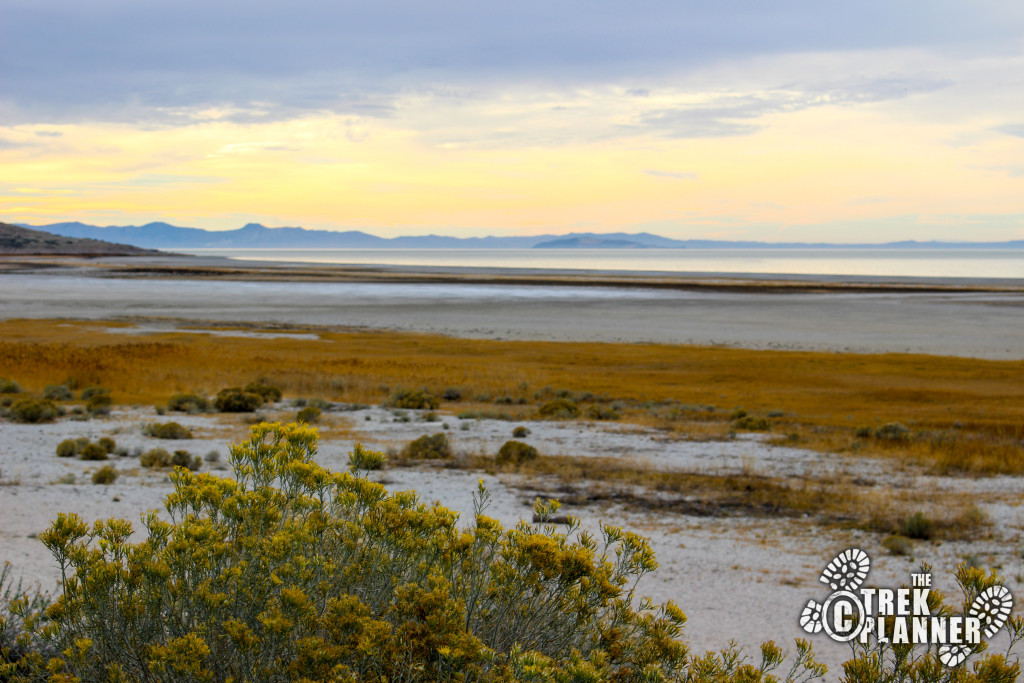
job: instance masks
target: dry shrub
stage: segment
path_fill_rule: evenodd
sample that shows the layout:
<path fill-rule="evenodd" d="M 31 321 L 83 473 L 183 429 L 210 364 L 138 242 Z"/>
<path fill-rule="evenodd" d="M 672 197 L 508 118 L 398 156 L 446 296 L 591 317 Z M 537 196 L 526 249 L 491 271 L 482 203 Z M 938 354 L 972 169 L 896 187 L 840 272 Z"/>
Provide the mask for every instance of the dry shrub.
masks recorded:
<path fill-rule="evenodd" d="M 264 403 L 272 403 L 281 400 L 282 396 L 282 392 L 281 388 L 264 381 L 248 383 L 242 390 L 245 393 L 252 393 L 261 396 Z"/>
<path fill-rule="evenodd" d="M 452 451 L 447 436 L 443 433 L 437 433 L 433 435 L 424 435 L 407 444 L 400 454 L 405 459 L 417 460 L 424 459 L 432 460 L 437 459 L 448 459 L 452 457 Z"/>
<path fill-rule="evenodd" d="M 214 400 L 214 406 L 219 412 L 238 413 L 256 411 L 264 402 L 263 396 L 257 393 L 243 391 L 241 388 L 235 387 L 223 389 L 219 392 Z"/>
<path fill-rule="evenodd" d="M 179 393 L 171 396 L 167 404 L 167 410 L 192 413 L 199 412 L 206 410 L 208 403 L 206 398 L 193 393 Z"/>
<path fill-rule="evenodd" d="M 144 426 L 143 433 L 148 436 L 155 438 L 171 440 L 183 440 L 192 438 L 192 434 L 190 430 L 176 422 L 169 422 L 165 423 L 151 423 Z"/>
<path fill-rule="evenodd" d="M 76 456 L 80 451 L 80 447 L 76 440 L 72 439 L 65 439 L 58 444 L 56 448 L 56 456 L 65 458 Z"/>
<path fill-rule="evenodd" d="M 10 408 L 10 416 L 14 421 L 24 423 L 38 423 L 51 421 L 58 416 L 59 412 L 55 403 L 47 399 L 37 399 L 23 398 L 13 403 Z"/>
<path fill-rule="evenodd" d="M 509 440 L 502 445 L 497 453 L 496 460 L 498 464 L 517 464 L 537 459 L 538 455 L 538 451 L 535 447 L 519 441 L 513 440 Z"/>
<path fill-rule="evenodd" d="M 162 448 L 153 448 L 140 455 L 139 461 L 141 466 L 147 468 L 164 468 L 171 466 L 171 454 L 166 450 Z"/>
<path fill-rule="evenodd" d="M 91 479 L 93 484 L 104 485 L 110 484 L 117 480 L 119 474 L 115 468 L 109 464 L 93 472 Z"/>
<path fill-rule="evenodd" d="M 572 400 L 568 398 L 558 398 L 547 402 L 538 409 L 538 414 L 541 418 L 550 419 L 571 419 L 579 416 L 580 411 L 578 405 Z"/>
<path fill-rule="evenodd" d="M 322 414 L 321 409 L 315 406 L 310 405 L 303 408 L 297 412 L 296 420 L 303 423 L 312 424 L 318 422 Z"/>
<path fill-rule="evenodd" d="M 109 459 L 108 453 L 102 446 L 96 443 L 89 443 L 82 448 L 79 454 L 79 459 L 90 461 L 100 461 Z"/>
<path fill-rule="evenodd" d="M 440 400 L 425 389 L 419 389 L 417 390 L 401 390 L 392 395 L 385 404 L 385 406 L 403 409 L 417 409 L 430 410 L 437 409 L 440 404 Z"/>

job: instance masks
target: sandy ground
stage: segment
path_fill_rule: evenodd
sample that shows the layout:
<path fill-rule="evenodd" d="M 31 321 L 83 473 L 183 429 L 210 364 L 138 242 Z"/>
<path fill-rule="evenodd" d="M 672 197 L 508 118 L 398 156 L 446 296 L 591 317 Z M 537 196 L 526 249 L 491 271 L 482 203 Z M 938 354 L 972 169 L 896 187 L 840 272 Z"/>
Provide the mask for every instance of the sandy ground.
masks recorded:
<path fill-rule="evenodd" d="M 678 280 L 679 289 L 581 284 L 610 281 L 603 277 L 577 278 L 575 284 L 487 284 L 460 282 L 243 281 L 226 279 L 124 277 L 98 268 L 77 267 L 38 269 L 0 273 L 0 318 L 162 318 L 217 322 L 265 322 L 429 332 L 479 338 L 645 342 L 858 352 L 905 352 L 1001 359 L 1024 359 L 1024 281 L 1000 281 L 999 286 L 970 281 L 899 278 L 899 283 L 877 278 L 851 278 L 845 285 L 834 278 L 805 278 L 796 284 L 835 287 L 826 291 L 774 291 L 761 276 L 730 276 L 730 286 L 720 290 L 700 287 L 719 281 L 713 277 Z M 191 268 L 206 262 L 200 259 L 186 259 Z M 476 279 L 495 276 L 481 270 Z M 530 282 L 543 282 L 541 275 L 532 275 Z"/>
<path fill-rule="evenodd" d="M 1020 554 L 1022 480 L 1008 477 L 975 480 L 931 478 L 888 463 L 765 445 L 755 438 L 718 442 L 667 440 L 657 431 L 603 423 L 530 422 L 527 440 L 548 454 L 628 458 L 667 469 L 725 472 L 769 471 L 811 477 L 843 473 L 887 482 L 894 487 L 928 487 L 975 494 L 995 522 L 994 536 L 967 542 L 918 542 L 913 559 L 888 555 L 876 534 L 820 527 L 811 520 L 737 517 L 696 517 L 673 513 L 654 514 L 612 505 L 565 508 L 582 519 L 582 528 L 597 532 L 600 522 L 625 526 L 649 537 L 661 567 L 641 583 L 641 592 L 658 602 L 673 599 L 688 613 L 687 638 L 696 650 L 717 649 L 733 639 L 748 649 L 769 638 L 788 645 L 803 634 L 796 620 L 809 598 L 823 599 L 828 592 L 816 579 L 831 556 L 851 545 L 865 549 L 874 560 L 871 583 L 887 588 L 906 583 L 920 560 L 932 563 L 948 591 L 951 587 L 947 572 L 966 556 L 977 556 L 1009 577 L 1010 590 L 1024 591 L 1024 566 Z M 203 467 L 227 476 L 227 442 L 246 433 L 241 421 L 225 424 L 224 417 L 174 415 L 174 419 L 194 430 L 196 438 L 185 441 L 162 441 L 142 435 L 142 424 L 159 419 L 149 407 L 116 411 L 111 416 L 84 422 L 62 420 L 50 425 L 0 424 L 0 555 L 24 578 L 52 589 L 59 575 L 55 563 L 36 537 L 59 512 L 75 512 L 88 520 L 117 516 L 136 522 L 144 511 L 160 508 L 171 487 L 166 472 L 139 468 L 136 454 L 151 447 L 184 448 L 200 457 L 216 450 L 220 459 Z M 416 411 L 405 412 L 406 422 L 389 410 L 371 408 L 328 415 L 317 460 L 333 470 L 344 469 L 354 438 L 375 449 L 393 449 L 421 435 L 443 430 L 443 423 L 457 453 L 494 453 L 511 435 L 512 423 L 490 420 L 464 420 L 442 414 L 443 422 L 425 423 Z M 494 496 L 488 513 L 508 525 L 529 517 L 534 492 L 529 482 L 511 474 L 493 476 L 470 471 L 426 467 L 388 468 L 371 476 L 394 490 L 416 489 L 427 502 L 437 500 L 469 517 L 477 479 L 482 477 Z M 81 436 L 111 436 L 128 454 L 110 461 L 122 474 L 114 485 L 91 485 L 89 474 L 103 464 L 56 457 L 55 448 L 62 439 Z M 816 635 L 813 639 L 823 661 L 836 668 L 847 655 L 846 648 Z"/>
<path fill-rule="evenodd" d="M 756 348 L 790 348 L 869 352 L 916 352 L 989 358 L 1024 358 L 1024 290 L 1017 281 L 994 287 L 972 283 L 903 282 L 905 289 L 870 291 L 880 281 L 859 278 L 869 291 L 674 288 L 533 284 L 255 281 L 108 277 L 94 267 L 76 267 L 0 272 L 0 318 L 142 319 L 141 329 L 163 328 L 182 322 L 264 322 L 424 331 L 467 337 L 716 344 Z M 992 536 L 963 542 L 917 543 L 914 560 L 887 554 L 877 534 L 823 528 L 809 520 L 655 514 L 608 505 L 572 510 L 591 531 L 602 521 L 637 530 L 649 537 L 662 567 L 642 583 L 641 590 L 657 601 L 673 599 L 690 615 L 687 638 L 697 650 L 723 647 L 731 638 L 749 649 L 770 638 L 791 647 L 793 638 L 802 636 L 797 619 L 808 599 L 828 595 L 817 577 L 832 555 L 851 545 L 865 549 L 874 560 L 871 583 L 888 588 L 906 583 L 918 560 L 932 563 L 941 586 L 953 594 L 949 573 L 961 559 L 972 555 L 1001 570 L 1013 592 L 1023 592 L 1021 478 L 961 479 L 932 478 L 882 462 L 769 446 L 752 439 L 700 443 L 666 440 L 654 431 L 581 423 L 530 423 L 530 441 L 549 454 L 635 458 L 662 468 L 704 472 L 763 471 L 795 477 L 858 476 L 890 486 L 934 491 L 937 506 L 947 492 L 973 495 L 994 521 Z M 192 441 L 163 443 L 142 435 L 141 423 L 158 419 L 149 407 L 86 422 L 62 421 L 41 427 L 0 422 L 0 561 L 9 561 L 23 578 L 53 588 L 58 569 L 36 537 L 60 511 L 74 511 L 89 520 L 115 516 L 137 521 L 142 512 L 159 507 L 170 488 L 166 473 L 141 469 L 134 454 L 154 446 L 183 447 L 200 456 L 216 449 L 223 469 L 229 441 L 245 433 L 241 424 L 230 428 L 212 416 L 175 416 L 198 434 Z M 376 475 L 392 489 L 413 489 L 468 514 L 478 472 L 431 468 L 393 468 Z M 111 435 L 130 455 L 112 461 L 123 475 L 111 486 L 92 485 L 89 474 L 100 465 L 55 457 L 56 444 L 68 437 Z M 338 416 L 370 446 L 385 449 L 438 430 L 440 425 L 397 421 L 390 412 L 375 408 Z M 457 450 L 492 453 L 510 437 L 508 422 L 461 420 L 444 415 Z M 510 525 L 530 514 L 531 484 L 507 475 L 484 477 L 495 498 L 489 513 Z M 353 436 L 325 428 L 318 460 L 335 470 L 344 467 Z M 836 668 L 849 651 L 820 635 L 811 637 L 822 660 Z"/>

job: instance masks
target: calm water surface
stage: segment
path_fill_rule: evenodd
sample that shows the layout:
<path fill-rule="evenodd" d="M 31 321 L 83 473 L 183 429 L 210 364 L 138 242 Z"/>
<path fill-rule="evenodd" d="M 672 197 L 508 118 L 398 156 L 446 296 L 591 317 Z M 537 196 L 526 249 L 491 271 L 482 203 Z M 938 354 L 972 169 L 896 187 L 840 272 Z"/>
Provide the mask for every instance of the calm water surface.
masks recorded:
<path fill-rule="evenodd" d="M 369 250 L 195 249 L 186 253 L 268 261 L 357 265 L 384 265 L 446 267 L 468 267 L 687 273 L 728 273 L 988 278 L 1024 278 L 1024 249 L 891 249 L 804 249 L 708 250 L 664 249 L 622 250 L 487 250 L 471 249 L 449 250 Z"/>

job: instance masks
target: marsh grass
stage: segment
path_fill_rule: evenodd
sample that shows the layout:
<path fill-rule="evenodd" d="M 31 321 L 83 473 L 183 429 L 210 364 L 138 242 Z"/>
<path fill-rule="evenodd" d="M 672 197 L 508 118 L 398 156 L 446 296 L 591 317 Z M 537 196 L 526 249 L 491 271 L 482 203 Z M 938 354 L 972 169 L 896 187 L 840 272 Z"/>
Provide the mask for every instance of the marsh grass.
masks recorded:
<path fill-rule="evenodd" d="M 211 396 L 224 386 L 245 386 L 256 376 L 292 395 L 318 395 L 334 401 L 380 405 L 399 387 L 418 387 L 436 397 L 457 386 L 461 396 L 529 396 L 533 404 L 502 407 L 517 419 L 550 401 L 566 398 L 583 407 L 614 400 L 622 421 L 659 426 L 670 432 L 703 431 L 708 439 L 729 435 L 732 406 L 743 406 L 749 415 L 782 414 L 770 419 L 773 434 L 795 434 L 802 447 L 908 459 L 935 467 L 939 472 L 978 474 L 1024 474 L 1024 362 L 895 354 L 874 355 L 752 350 L 643 344 L 474 340 L 405 333 L 316 330 L 319 339 L 267 339 L 167 332 L 131 337 L 109 331 L 110 323 L 33 320 L 0 321 L 0 376 L 12 378 L 22 389 L 39 394 L 49 385 L 73 380 L 76 386 L 107 386 L 119 403 L 163 405 L 172 394 L 188 392 Z M 909 429 L 909 439 L 893 441 L 855 436 L 858 428 L 878 429 L 895 422 Z M 494 410 L 494 404 L 473 406 L 462 400 L 460 410 Z"/>
<path fill-rule="evenodd" d="M 552 496 L 565 504 L 580 505 L 614 503 L 640 510 L 712 517 L 739 515 L 773 518 L 805 517 L 821 524 L 929 539 L 963 539 L 987 533 L 993 522 L 968 495 L 946 496 L 941 506 L 932 505 L 929 493 L 866 488 L 847 478 L 795 479 L 770 476 L 746 464 L 740 471 L 729 473 L 666 471 L 627 459 L 548 455 L 516 461 L 486 455 L 461 455 L 446 466 L 518 475 L 513 485 Z"/>

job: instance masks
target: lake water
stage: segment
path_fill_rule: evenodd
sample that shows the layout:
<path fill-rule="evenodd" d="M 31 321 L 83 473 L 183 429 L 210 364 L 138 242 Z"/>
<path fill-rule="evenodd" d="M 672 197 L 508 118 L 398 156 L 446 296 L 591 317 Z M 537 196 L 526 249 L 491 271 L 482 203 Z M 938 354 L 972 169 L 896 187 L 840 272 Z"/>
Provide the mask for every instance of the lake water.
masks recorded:
<path fill-rule="evenodd" d="M 982 278 L 1024 278 L 1024 249 L 736 249 L 550 250 L 546 249 L 486 250 L 477 249 L 421 250 L 193 249 L 185 253 L 265 261 L 358 265 L 381 265 L 443 267 L 461 267 L 633 272 L 778 274 Z"/>

